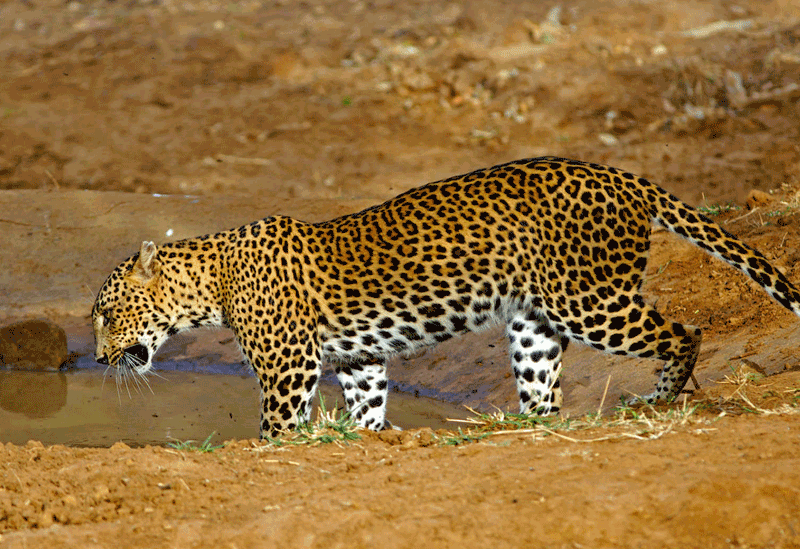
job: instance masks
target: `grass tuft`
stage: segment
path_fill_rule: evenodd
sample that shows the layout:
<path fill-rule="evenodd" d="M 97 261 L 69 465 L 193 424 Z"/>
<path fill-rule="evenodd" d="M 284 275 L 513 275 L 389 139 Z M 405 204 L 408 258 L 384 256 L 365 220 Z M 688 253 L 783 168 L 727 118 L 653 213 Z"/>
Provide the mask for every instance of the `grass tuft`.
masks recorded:
<path fill-rule="evenodd" d="M 720 204 L 719 203 L 711 204 L 706 203 L 705 205 L 697 207 L 697 210 L 709 217 L 719 216 L 720 214 L 732 211 L 737 211 L 741 210 L 741 207 L 732 203 Z"/>
<path fill-rule="evenodd" d="M 214 430 L 200 445 L 195 445 L 196 441 L 192 440 L 180 441 L 176 440 L 176 441 L 167 443 L 167 446 L 176 450 L 183 451 L 191 451 L 203 453 L 209 453 L 215 450 L 223 447 L 223 445 L 212 445 L 210 442 L 212 438 L 216 433 Z"/>

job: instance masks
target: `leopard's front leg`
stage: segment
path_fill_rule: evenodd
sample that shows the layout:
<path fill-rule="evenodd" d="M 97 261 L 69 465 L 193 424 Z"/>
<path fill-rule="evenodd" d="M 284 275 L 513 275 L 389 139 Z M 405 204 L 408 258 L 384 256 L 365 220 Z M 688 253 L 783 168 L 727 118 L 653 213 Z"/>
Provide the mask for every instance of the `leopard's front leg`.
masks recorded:
<path fill-rule="evenodd" d="M 260 438 L 274 437 L 286 432 L 294 430 L 300 425 L 310 421 L 311 411 L 321 369 L 318 367 L 308 371 L 303 367 L 298 368 L 296 364 L 279 361 L 270 369 L 266 375 L 259 373 L 260 368 L 256 368 L 261 388 Z"/>
<path fill-rule="evenodd" d="M 315 328 L 309 322 L 298 320 L 280 325 L 265 325 L 262 329 L 244 331 L 234 329 L 243 352 L 254 370 L 261 388 L 260 438 L 273 437 L 295 429 L 300 425 L 309 421 L 314 397 L 322 369 L 321 357 Z"/>

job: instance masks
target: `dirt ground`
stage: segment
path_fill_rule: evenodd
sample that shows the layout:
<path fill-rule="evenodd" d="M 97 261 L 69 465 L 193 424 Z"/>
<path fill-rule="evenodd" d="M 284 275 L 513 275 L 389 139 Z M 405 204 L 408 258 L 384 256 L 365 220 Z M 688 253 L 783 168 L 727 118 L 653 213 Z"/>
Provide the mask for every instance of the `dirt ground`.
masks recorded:
<path fill-rule="evenodd" d="M 612 164 L 646 176 L 708 213 L 764 254 L 800 285 L 800 102 L 800 3 L 787 0 L 757 2 L 581 0 L 552 3 L 485 0 L 458 3 L 374 0 L 120 2 L 31 0 L 0 4 L 0 320 L 48 317 L 67 327 L 73 352 L 87 354 L 86 325 L 93 294 L 114 265 L 137 250 L 139 241 L 191 237 L 279 213 L 314 221 L 362 209 L 421 183 L 518 158 L 553 154 Z M 646 287 L 646 298 L 674 320 L 701 326 L 705 335 L 698 371 L 702 389 L 688 399 L 703 411 L 665 426 L 620 425 L 586 430 L 500 434 L 460 446 L 441 446 L 428 429 L 370 435 L 348 445 L 266 448 L 251 440 L 233 441 L 210 454 L 155 447 L 72 448 L 33 441 L 24 445 L 0 444 L 0 547 L 31 547 L 440 547 L 800 547 L 800 352 L 800 323 L 744 277 L 660 231 L 655 233 Z M 505 360 L 492 335 L 460 341 L 389 371 L 401 386 L 424 382 L 434 393 L 475 406 L 513 408 L 513 385 L 508 373 L 488 373 L 482 366 Z M 622 391 L 648 390 L 656 365 L 576 352 L 563 382 L 573 414 L 610 406 Z M 715 383 L 744 365 L 759 379 L 753 383 Z M 626 386 L 618 372 L 630 372 L 640 385 Z"/>

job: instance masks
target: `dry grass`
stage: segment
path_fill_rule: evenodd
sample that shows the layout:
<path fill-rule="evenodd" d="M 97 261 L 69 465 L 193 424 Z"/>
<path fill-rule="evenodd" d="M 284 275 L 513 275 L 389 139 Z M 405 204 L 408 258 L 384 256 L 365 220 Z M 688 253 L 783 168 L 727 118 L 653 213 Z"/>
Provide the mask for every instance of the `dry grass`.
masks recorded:
<path fill-rule="evenodd" d="M 692 429 L 696 432 L 705 432 L 713 429 L 712 424 L 725 416 L 742 414 L 771 415 L 800 414 L 800 388 L 784 390 L 779 394 L 770 391 L 771 396 L 778 396 L 778 403 L 770 406 L 760 406 L 755 404 L 749 390 L 762 391 L 770 386 L 760 383 L 764 377 L 740 368 L 724 378 L 720 383 L 734 386 L 729 395 L 715 399 L 701 398 L 691 400 L 685 394 L 681 404 L 655 407 L 650 405 L 617 407 L 611 416 L 603 416 L 599 411 L 576 418 L 544 418 L 511 414 L 498 410 L 491 413 L 480 413 L 470 409 L 474 417 L 449 420 L 467 426 L 451 436 L 440 437 L 447 444 L 476 441 L 490 441 L 495 437 L 505 435 L 529 435 L 535 440 L 553 437 L 577 443 L 588 443 L 621 439 L 653 440 L 677 430 Z"/>
<path fill-rule="evenodd" d="M 475 417 L 462 420 L 451 420 L 469 425 L 464 435 L 475 437 L 483 434 L 483 439 L 495 436 L 528 434 L 534 439 L 538 440 L 551 436 L 577 443 L 587 443 L 618 439 L 650 440 L 659 438 L 679 427 L 689 425 L 708 424 L 715 420 L 697 414 L 700 404 L 689 405 L 685 399 L 682 406 L 663 409 L 647 406 L 634 408 L 626 406 L 617 408 L 613 416 L 605 417 L 598 413 L 587 414 L 578 418 L 540 418 L 507 413 L 500 411 L 484 414 L 471 410 Z"/>
<path fill-rule="evenodd" d="M 589 443 L 620 439 L 655 440 L 673 432 L 690 429 L 697 434 L 713 430 L 713 424 L 725 416 L 748 414 L 767 415 L 800 414 L 800 388 L 793 388 L 776 393 L 763 383 L 765 377 L 744 368 L 737 368 L 718 383 L 733 387 L 727 396 L 691 399 L 685 394 L 682 402 L 666 406 L 618 406 L 610 416 L 601 414 L 602 402 L 597 412 L 575 418 L 543 417 L 514 414 L 499 410 L 489 413 L 481 413 L 467 407 L 473 416 L 465 419 L 448 419 L 459 426 L 456 430 L 436 432 L 433 436 L 434 443 L 445 446 L 479 442 L 492 444 L 505 435 L 528 436 L 536 441 L 552 437 L 576 443 Z M 290 446 L 332 444 L 339 446 L 349 445 L 361 439 L 359 429 L 346 413 L 333 409 L 327 410 L 322 400 L 316 420 L 297 429 L 249 448 L 254 451 L 268 451 Z M 766 406 L 757 405 L 750 392 L 760 391 L 763 397 L 765 388 L 770 396 L 778 395 L 777 404 Z"/>
<path fill-rule="evenodd" d="M 777 393 L 768 389 L 771 385 L 764 376 L 744 368 L 736 368 L 718 383 L 722 385 L 730 385 L 735 388 L 730 395 L 719 399 L 718 407 L 737 408 L 742 412 L 763 415 L 783 415 L 800 413 L 800 388 L 796 387 L 783 390 Z M 779 404 L 768 407 L 756 405 L 748 390 L 757 386 L 763 395 L 768 394 L 777 398 Z"/>

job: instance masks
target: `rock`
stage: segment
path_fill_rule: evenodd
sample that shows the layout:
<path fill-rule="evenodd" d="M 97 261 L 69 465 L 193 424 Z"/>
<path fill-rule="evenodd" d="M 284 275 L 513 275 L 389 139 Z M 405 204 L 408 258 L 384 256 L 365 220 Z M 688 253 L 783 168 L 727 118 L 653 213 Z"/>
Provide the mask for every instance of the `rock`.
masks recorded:
<path fill-rule="evenodd" d="M 417 91 L 428 90 L 433 89 L 436 85 L 432 78 L 425 72 L 419 70 L 408 73 L 404 77 L 404 83 L 409 89 Z"/>
<path fill-rule="evenodd" d="M 47 320 L 29 320 L 8 325 L 0 329 L 0 366 L 17 369 L 28 370 L 58 370 L 68 357 L 67 340 L 64 330 L 59 326 Z"/>
<path fill-rule="evenodd" d="M 131 449 L 130 446 L 125 443 L 121 441 L 116 441 L 110 448 L 110 450 L 118 451 L 129 450 Z"/>
<path fill-rule="evenodd" d="M 599 133 L 597 137 L 602 144 L 606 146 L 613 146 L 618 145 L 619 141 L 615 136 L 609 133 Z"/>
<path fill-rule="evenodd" d="M 669 52 L 666 46 L 662 44 L 658 44 L 651 49 L 651 55 L 656 56 L 660 56 L 665 55 Z"/>
<path fill-rule="evenodd" d="M 726 69 L 724 76 L 724 84 L 731 104 L 736 107 L 740 107 L 746 104 L 747 100 L 747 94 L 743 84 L 743 79 L 740 73 Z"/>
<path fill-rule="evenodd" d="M 519 62 L 527 58 L 543 53 L 548 47 L 544 45 L 533 44 L 525 42 L 506 46 L 495 47 L 488 51 L 488 58 L 497 63 L 508 63 Z"/>
<path fill-rule="evenodd" d="M 769 205 L 773 199 L 769 194 L 762 191 L 753 189 L 748 194 L 746 201 L 746 205 L 748 209 L 752 210 L 757 207 L 761 207 Z"/>
<path fill-rule="evenodd" d="M 740 365 L 738 370 L 746 374 L 751 374 L 756 375 L 762 377 L 767 375 L 766 369 L 759 364 L 743 357 L 740 361 Z"/>

